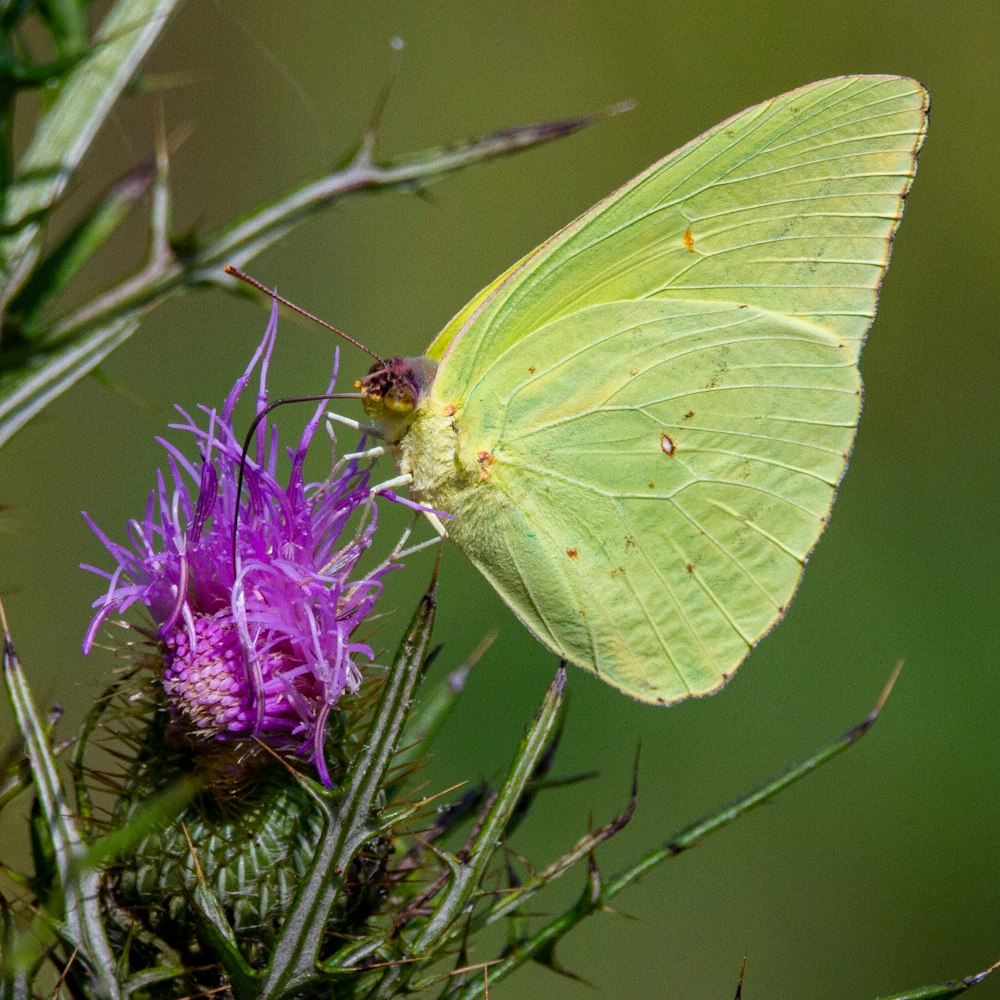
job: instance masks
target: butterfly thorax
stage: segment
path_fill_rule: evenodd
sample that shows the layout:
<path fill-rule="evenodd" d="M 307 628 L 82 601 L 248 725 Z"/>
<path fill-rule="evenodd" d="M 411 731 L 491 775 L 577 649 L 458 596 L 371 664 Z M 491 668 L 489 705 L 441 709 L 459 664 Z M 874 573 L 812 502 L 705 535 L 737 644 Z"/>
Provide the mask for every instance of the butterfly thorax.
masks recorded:
<path fill-rule="evenodd" d="M 467 454 L 469 447 L 461 428 L 457 406 L 444 402 L 432 391 L 427 394 L 417 407 L 408 431 L 399 443 L 398 460 L 400 471 L 412 477 L 410 491 L 413 498 L 437 510 L 456 515 L 483 485 L 483 467 L 474 457 Z"/>
<path fill-rule="evenodd" d="M 398 444 L 406 434 L 413 421 L 417 408 L 429 392 L 438 364 L 429 357 L 402 357 L 396 356 L 374 364 L 368 374 L 354 384 L 361 392 L 363 406 L 368 419 L 389 444 Z"/>

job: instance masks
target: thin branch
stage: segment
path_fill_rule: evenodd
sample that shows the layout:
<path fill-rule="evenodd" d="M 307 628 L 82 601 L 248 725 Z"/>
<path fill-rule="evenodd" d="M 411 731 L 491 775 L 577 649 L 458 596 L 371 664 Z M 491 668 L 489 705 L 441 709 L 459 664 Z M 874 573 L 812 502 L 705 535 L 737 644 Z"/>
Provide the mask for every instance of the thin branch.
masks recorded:
<path fill-rule="evenodd" d="M 114 315 L 130 315 L 143 312 L 182 287 L 208 283 L 232 287 L 234 283 L 221 273 L 225 265 L 241 266 L 296 227 L 349 194 L 385 190 L 417 191 L 461 169 L 572 134 L 625 108 L 621 104 L 598 113 L 565 120 L 540 122 L 507 129 L 445 147 L 431 148 L 382 165 L 373 161 L 364 145 L 346 166 L 301 186 L 206 239 L 192 253 L 153 263 L 55 324 L 46 340 L 52 345 L 84 335 L 90 328 L 103 325 Z"/>

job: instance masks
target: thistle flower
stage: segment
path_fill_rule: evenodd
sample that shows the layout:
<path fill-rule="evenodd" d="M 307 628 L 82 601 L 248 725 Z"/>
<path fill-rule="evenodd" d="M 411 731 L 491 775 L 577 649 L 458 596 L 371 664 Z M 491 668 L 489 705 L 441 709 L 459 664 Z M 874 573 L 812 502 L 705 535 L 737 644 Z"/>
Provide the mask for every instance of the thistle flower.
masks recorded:
<path fill-rule="evenodd" d="M 358 561 L 373 541 L 377 518 L 366 472 L 353 459 L 340 463 L 325 482 L 305 483 L 303 465 L 323 413 L 319 405 L 294 448 L 286 450 L 292 466 L 285 485 L 277 479 L 279 448 L 277 428 L 262 418 L 239 480 L 244 448 L 233 427 L 233 412 L 259 366 L 256 414 L 267 405 L 266 379 L 277 332 L 276 307 L 261 344 L 219 411 L 201 406 L 207 429 L 178 406 L 182 421 L 171 427 L 194 435 L 201 459 L 193 463 L 172 443 L 159 439 L 167 451 L 167 473 L 159 471 L 143 516 L 127 523 L 128 543 L 114 542 L 84 513 L 85 519 L 116 561 L 114 572 L 83 566 L 109 581 L 84 638 L 84 652 L 88 653 L 103 622 L 139 602 L 149 610 L 162 651 L 162 681 L 174 728 L 201 745 L 257 740 L 281 752 L 294 752 L 312 761 L 325 785 L 331 783 L 323 749 L 328 719 L 343 693 L 356 691 L 362 676 L 359 663 L 373 659 L 372 649 L 351 637 L 373 609 L 386 572 L 400 565 L 390 557 L 371 572 L 357 572 Z M 336 360 L 328 393 L 336 381 Z"/>

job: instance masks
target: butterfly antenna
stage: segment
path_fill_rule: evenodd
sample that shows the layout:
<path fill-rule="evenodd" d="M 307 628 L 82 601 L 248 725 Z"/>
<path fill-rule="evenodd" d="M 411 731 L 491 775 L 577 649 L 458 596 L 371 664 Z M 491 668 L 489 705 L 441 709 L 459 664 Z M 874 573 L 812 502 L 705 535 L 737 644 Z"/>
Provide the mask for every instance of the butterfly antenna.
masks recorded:
<path fill-rule="evenodd" d="M 367 347 L 341 330 L 294 303 L 234 266 L 226 265 L 224 269 L 225 273 L 240 280 L 315 323 L 327 329 L 384 365 L 385 360 Z M 305 399 L 322 398 L 341 398 L 336 396 L 329 397 L 304 397 Z M 296 397 L 287 401 L 299 401 Z M 353 396 L 348 398 L 357 398 Z"/>
<path fill-rule="evenodd" d="M 239 501 L 245 479 L 245 471 L 249 450 L 253 437 L 261 423 L 269 413 L 278 407 L 287 404 L 309 402 L 316 402 L 335 399 L 359 399 L 360 393 L 324 393 L 282 398 L 269 403 L 260 410 L 253 419 L 245 436 L 242 448 L 236 483 L 236 502 L 233 519 L 231 543 L 231 556 L 234 578 L 237 573 L 237 544 L 240 507 Z"/>

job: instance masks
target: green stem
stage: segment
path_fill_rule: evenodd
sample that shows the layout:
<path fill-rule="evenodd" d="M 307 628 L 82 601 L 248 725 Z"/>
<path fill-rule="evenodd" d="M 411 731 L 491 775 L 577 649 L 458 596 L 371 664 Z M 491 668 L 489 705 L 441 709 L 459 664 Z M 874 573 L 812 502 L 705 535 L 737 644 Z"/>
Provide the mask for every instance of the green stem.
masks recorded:
<path fill-rule="evenodd" d="M 565 686 L 565 667 L 561 666 L 548 690 L 537 715 L 524 737 L 506 778 L 469 847 L 456 856 L 438 852 L 448 867 L 449 880 L 447 889 L 414 939 L 407 947 L 408 954 L 418 957 L 431 953 L 456 925 L 478 887 L 530 779 L 547 749 L 558 721 Z M 381 982 L 372 994 L 373 1000 L 388 1000 L 401 994 L 401 984 L 415 968 L 401 963 L 387 969 Z"/>
<path fill-rule="evenodd" d="M 923 987 L 879 998 L 877 1000 L 950 1000 L 983 981 L 1000 966 L 999 961 L 982 972 L 960 979 Z"/>
<path fill-rule="evenodd" d="M 106 324 L 109 319 L 142 311 L 185 285 L 228 282 L 220 273 L 225 265 L 240 266 L 305 221 L 350 194 L 386 190 L 414 191 L 467 167 L 578 131 L 603 115 L 590 115 L 564 121 L 535 123 L 486 135 L 454 146 L 432 148 L 383 165 L 374 161 L 366 142 L 347 166 L 296 188 L 277 201 L 250 214 L 214 236 L 201 240 L 201 246 L 190 254 L 152 262 L 144 270 L 54 324 L 47 340 L 55 344 L 84 335 L 89 329 Z"/>
<path fill-rule="evenodd" d="M 121 994 L 113 973 L 115 967 L 113 954 L 105 932 L 100 903 L 100 876 L 97 869 L 81 867 L 86 854 L 86 845 L 68 803 L 45 728 L 40 719 L 6 626 L 3 621 L 3 675 L 9 699 L 31 768 L 40 810 L 46 825 L 55 862 L 57 882 L 48 905 L 58 910 L 58 931 L 86 969 L 93 997 L 117 1000 Z M 30 954 L 18 954 L 18 948 L 8 958 L 15 969 L 32 961 Z M 29 953 L 40 940 L 32 934 L 33 942 L 25 941 Z"/>
<path fill-rule="evenodd" d="M 274 1000 L 299 991 L 317 975 L 317 960 L 325 936 L 328 917 L 348 878 L 350 867 L 361 848 L 379 832 L 373 819 L 380 788 L 393 757 L 427 651 L 435 612 L 435 581 L 416 610 L 398 654 L 383 687 L 372 722 L 356 760 L 345 781 L 342 797 L 332 808 L 324 797 L 318 800 L 332 812 L 326 832 L 273 949 L 271 963 L 266 971 L 260 995 Z"/>
<path fill-rule="evenodd" d="M 605 909 L 618 894 L 668 858 L 681 854 L 786 789 L 857 742 L 872 726 L 878 717 L 901 669 L 898 665 L 871 712 L 864 720 L 804 760 L 776 776 L 756 790 L 741 796 L 725 808 L 683 829 L 638 862 L 606 883 L 602 883 L 596 867 L 592 868 L 587 887 L 577 904 L 551 921 L 489 968 L 489 980 L 494 985 L 526 962 L 551 953 L 557 942 L 585 918 L 596 911 Z M 472 1000 L 484 996 L 484 983 L 471 982 L 453 996 L 450 1000 Z M 509 912 L 524 902 L 524 897 L 514 892 L 511 899 L 503 899 L 490 915 Z"/>

